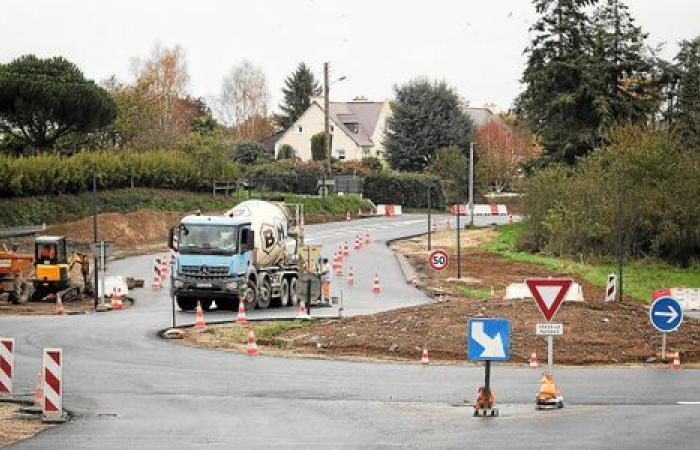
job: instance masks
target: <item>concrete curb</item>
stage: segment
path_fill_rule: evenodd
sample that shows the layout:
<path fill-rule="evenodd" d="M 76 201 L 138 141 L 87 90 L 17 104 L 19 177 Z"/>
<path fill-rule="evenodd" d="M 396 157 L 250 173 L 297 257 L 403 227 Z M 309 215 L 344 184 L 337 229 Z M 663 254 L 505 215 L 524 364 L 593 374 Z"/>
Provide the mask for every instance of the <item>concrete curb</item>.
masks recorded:
<path fill-rule="evenodd" d="M 309 319 L 285 318 L 284 317 L 270 318 L 247 318 L 247 323 L 254 323 L 296 321 L 315 321 L 336 320 L 342 318 L 337 316 L 313 316 Z M 168 330 L 175 329 L 184 329 L 193 328 L 195 324 L 191 324 L 177 325 L 178 326 L 157 330 L 156 333 L 157 337 L 166 340 L 173 340 L 165 336 L 165 334 Z M 207 321 L 206 325 L 217 325 L 236 324 L 236 319 L 231 320 L 217 321 Z"/>

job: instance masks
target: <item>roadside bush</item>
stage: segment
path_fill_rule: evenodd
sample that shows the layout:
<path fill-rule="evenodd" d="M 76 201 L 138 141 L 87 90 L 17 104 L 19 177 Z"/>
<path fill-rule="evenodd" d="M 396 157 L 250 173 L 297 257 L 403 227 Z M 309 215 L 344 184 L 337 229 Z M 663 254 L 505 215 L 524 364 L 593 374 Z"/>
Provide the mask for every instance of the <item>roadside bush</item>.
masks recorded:
<path fill-rule="evenodd" d="M 233 144 L 232 149 L 232 156 L 237 163 L 243 165 L 249 165 L 262 160 L 267 160 L 267 157 L 265 153 L 265 147 L 260 143 L 252 141 L 241 141 Z"/>
<path fill-rule="evenodd" d="M 0 156 L 0 197 L 15 197 L 43 195 L 80 193 L 91 189 L 93 173 L 97 178 L 100 190 L 128 187 L 151 187 L 197 191 L 209 191 L 213 180 L 232 180 L 237 178 L 239 171 L 234 163 L 222 160 L 217 151 L 203 147 L 181 151 L 161 150 L 137 153 L 130 151 L 109 151 L 81 152 L 72 156 L 62 156 L 51 154 L 23 157 Z"/>
<path fill-rule="evenodd" d="M 278 160 L 288 159 L 292 159 L 296 157 L 296 153 L 295 149 L 288 144 L 284 144 L 282 145 L 281 145 L 278 152 L 277 157 Z"/>
<path fill-rule="evenodd" d="M 361 162 L 362 166 L 366 168 L 369 173 L 376 173 L 381 172 L 384 168 L 384 164 L 379 158 L 370 156 L 368 157 L 364 157 Z"/>
<path fill-rule="evenodd" d="M 625 253 L 635 257 L 657 257 L 682 265 L 692 264 L 700 259 L 700 209 L 697 202 L 700 197 L 700 165 L 696 152 L 672 140 L 666 133 L 635 128 L 625 128 L 614 133 L 610 145 L 593 153 L 574 168 L 553 166 L 540 170 L 523 182 L 523 210 L 529 217 L 526 230 L 520 243 L 521 247 L 553 254 L 578 254 L 611 257 L 617 254 L 617 233 L 620 199 L 622 195 L 622 218 Z"/>
<path fill-rule="evenodd" d="M 430 187 L 431 197 L 431 205 L 435 208 L 443 208 L 445 204 L 445 197 L 439 179 L 433 175 L 410 173 L 383 172 L 364 178 L 363 195 L 376 203 L 392 203 L 412 208 L 426 208 L 428 203 L 428 192 Z"/>
<path fill-rule="evenodd" d="M 247 168 L 245 175 L 248 179 L 254 183 L 254 189 L 259 190 L 278 191 L 293 192 L 297 194 L 315 194 L 317 187 L 317 180 L 321 178 L 324 172 L 323 165 L 317 162 L 310 162 L 306 163 L 296 160 L 279 160 L 277 161 L 254 165 Z"/>

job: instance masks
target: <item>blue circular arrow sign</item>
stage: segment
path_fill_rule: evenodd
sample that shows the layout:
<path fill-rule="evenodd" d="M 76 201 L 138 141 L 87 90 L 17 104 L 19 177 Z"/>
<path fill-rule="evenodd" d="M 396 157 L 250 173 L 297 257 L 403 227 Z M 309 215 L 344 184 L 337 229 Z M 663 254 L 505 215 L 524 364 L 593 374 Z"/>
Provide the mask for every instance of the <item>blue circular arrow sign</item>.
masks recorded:
<path fill-rule="evenodd" d="M 668 296 L 657 298 L 651 306 L 649 311 L 651 323 L 656 329 L 662 332 L 668 332 L 676 330 L 679 327 L 683 320 L 683 315 L 682 308 L 678 301 Z"/>

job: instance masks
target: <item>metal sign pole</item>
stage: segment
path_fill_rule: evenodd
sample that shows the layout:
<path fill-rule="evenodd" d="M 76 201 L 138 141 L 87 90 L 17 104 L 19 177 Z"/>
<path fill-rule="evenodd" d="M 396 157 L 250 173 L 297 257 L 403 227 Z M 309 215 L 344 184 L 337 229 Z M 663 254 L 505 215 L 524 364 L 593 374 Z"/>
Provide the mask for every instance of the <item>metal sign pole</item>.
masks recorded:
<path fill-rule="evenodd" d="M 553 339 L 554 335 L 548 335 L 547 338 L 548 347 L 547 352 L 547 358 L 548 370 L 551 374 L 552 371 L 553 359 L 553 344 L 554 340 Z"/>
<path fill-rule="evenodd" d="M 98 305 L 97 309 L 102 310 L 106 309 L 105 304 L 105 296 L 106 294 L 105 289 L 106 289 L 105 282 L 105 273 L 106 269 L 105 266 L 106 262 L 105 253 L 105 245 L 104 241 L 100 241 L 100 269 L 101 277 L 100 284 L 102 292 L 102 295 L 99 295 Z"/>
<path fill-rule="evenodd" d="M 176 323 L 175 304 L 175 296 L 173 295 L 171 295 L 171 299 L 172 317 L 172 327 L 174 328 L 176 327 Z M 239 301 L 244 301 L 244 297 L 243 299 L 239 299 Z"/>
<path fill-rule="evenodd" d="M 667 338 L 667 333 L 663 332 L 665 333 L 662 333 L 662 344 L 661 357 L 662 361 L 667 359 L 666 358 Z"/>
<path fill-rule="evenodd" d="M 428 202 L 427 200 L 428 208 L 428 251 L 432 250 L 432 239 L 431 241 L 432 234 L 431 213 L 431 188 L 429 184 L 428 186 Z"/>
<path fill-rule="evenodd" d="M 491 361 L 487 359 L 485 366 L 485 378 L 484 401 L 484 409 L 490 409 L 492 406 L 490 402 L 490 381 L 491 365 Z"/>

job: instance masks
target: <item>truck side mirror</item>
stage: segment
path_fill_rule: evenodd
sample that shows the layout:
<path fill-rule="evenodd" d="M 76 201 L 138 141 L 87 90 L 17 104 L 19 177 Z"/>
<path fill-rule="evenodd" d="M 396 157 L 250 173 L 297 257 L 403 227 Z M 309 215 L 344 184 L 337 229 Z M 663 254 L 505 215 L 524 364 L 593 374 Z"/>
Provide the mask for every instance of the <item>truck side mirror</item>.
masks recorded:
<path fill-rule="evenodd" d="M 169 229 L 168 244 L 168 248 L 170 249 L 174 249 L 174 242 L 173 244 L 174 236 L 174 232 L 175 228 L 171 228 Z"/>

